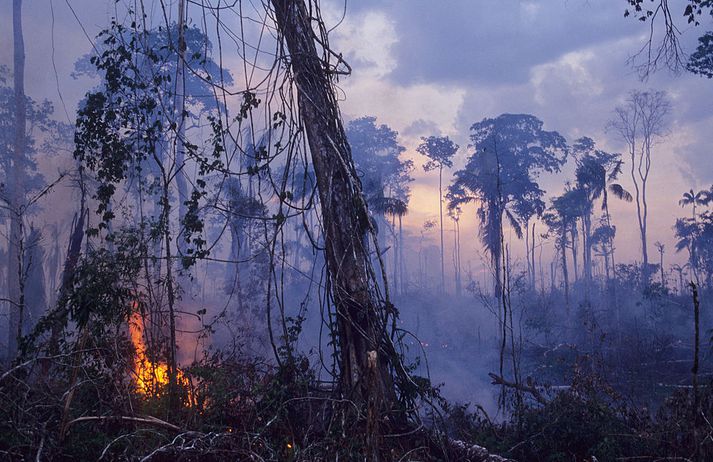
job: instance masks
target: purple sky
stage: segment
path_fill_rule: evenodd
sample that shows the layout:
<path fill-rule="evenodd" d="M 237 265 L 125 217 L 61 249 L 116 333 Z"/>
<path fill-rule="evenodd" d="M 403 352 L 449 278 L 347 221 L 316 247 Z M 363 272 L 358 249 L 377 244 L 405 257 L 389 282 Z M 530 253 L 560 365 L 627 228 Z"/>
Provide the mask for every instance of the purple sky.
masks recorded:
<path fill-rule="evenodd" d="M 656 239 L 673 248 L 673 220 L 685 213 L 677 204 L 680 195 L 690 188 L 709 187 L 713 181 L 710 140 L 713 123 L 713 82 L 690 74 L 674 75 L 662 70 L 643 84 L 626 60 L 643 45 L 649 25 L 623 16 L 626 1 L 549 0 L 531 1 L 502 0 L 398 1 L 354 0 L 346 4 L 346 17 L 330 36 L 333 47 L 344 54 L 353 68 L 353 75 L 340 81 L 342 111 L 347 119 L 372 114 L 401 133 L 401 141 L 408 149 L 406 156 L 417 160 L 411 210 L 404 223 L 416 233 L 425 220 L 437 217 L 436 175 L 424 173 L 414 149 L 420 136 L 447 134 L 462 146 L 455 165 L 462 166 L 468 153 L 468 127 L 474 122 L 506 112 L 532 113 L 544 121 L 546 130 L 557 130 L 571 141 L 584 134 L 595 139 L 602 149 L 623 151 L 626 146 L 604 129 L 616 105 L 622 103 L 630 89 L 667 90 L 673 103 L 668 137 L 655 148 L 651 185 L 651 254 Z M 71 118 L 78 101 L 93 82 L 69 78 L 75 60 L 91 48 L 90 39 L 118 12 L 113 1 L 89 0 L 26 0 L 24 21 L 27 55 L 27 93 L 36 99 L 47 98 L 56 103 L 56 117 L 65 119 L 60 92 Z M 639 254 L 633 205 L 615 204 L 613 211 L 618 230 L 617 245 L 621 257 L 634 260 Z M 1 2 L 0 13 L 0 64 L 12 67 L 11 2 Z M 464 247 L 476 260 L 475 219 L 471 209 L 465 211 L 463 235 L 469 237 Z M 222 55 L 240 83 L 241 59 L 234 44 L 226 42 Z M 328 26 L 337 24 L 345 5 L 342 1 L 328 0 L 322 6 Z M 682 42 L 689 51 L 706 28 L 685 27 L 682 20 Z M 555 178 L 543 178 L 549 197 L 559 192 L 572 169 Z M 193 21 L 200 22 L 197 7 L 189 6 Z M 149 9 L 156 12 L 159 1 L 144 1 Z M 673 1 L 673 11 L 684 10 Z M 631 185 L 625 175 L 622 183 Z M 174 2 L 166 1 L 170 11 Z"/>

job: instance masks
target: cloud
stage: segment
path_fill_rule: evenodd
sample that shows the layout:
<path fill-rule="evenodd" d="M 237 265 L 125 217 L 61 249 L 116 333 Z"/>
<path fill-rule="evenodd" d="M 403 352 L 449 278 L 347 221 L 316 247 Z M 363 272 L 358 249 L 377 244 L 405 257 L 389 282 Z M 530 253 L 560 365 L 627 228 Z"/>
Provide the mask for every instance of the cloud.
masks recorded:
<path fill-rule="evenodd" d="M 528 80 L 530 68 L 548 62 L 565 53 L 605 40 L 635 34 L 636 30 L 632 21 L 623 19 L 623 6 L 614 2 L 594 5 L 584 0 L 568 1 L 542 1 L 492 0 L 474 2 L 467 0 L 454 0 L 446 4 L 429 0 L 411 0 L 406 8 L 402 2 L 360 2 L 359 8 L 363 9 L 367 6 L 387 12 L 393 23 L 399 39 L 394 45 L 394 54 L 397 65 L 389 77 L 402 84 L 437 81 L 450 84 L 495 83 L 516 83 Z"/>

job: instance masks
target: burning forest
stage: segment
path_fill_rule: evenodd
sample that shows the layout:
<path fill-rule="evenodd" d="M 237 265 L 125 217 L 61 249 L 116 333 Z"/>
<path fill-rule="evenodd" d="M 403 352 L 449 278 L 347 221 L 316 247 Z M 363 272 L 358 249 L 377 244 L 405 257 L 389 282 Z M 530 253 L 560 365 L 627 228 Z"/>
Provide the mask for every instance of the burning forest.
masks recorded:
<path fill-rule="evenodd" d="M 713 124 L 713 3 L 703 0 L 618 0 L 596 6 L 587 1 L 397 2 L 318 0 L 113 0 L 11 0 L 0 10 L 0 163 L 0 460 L 93 460 L 142 461 L 713 461 L 713 175 L 708 134 Z"/>

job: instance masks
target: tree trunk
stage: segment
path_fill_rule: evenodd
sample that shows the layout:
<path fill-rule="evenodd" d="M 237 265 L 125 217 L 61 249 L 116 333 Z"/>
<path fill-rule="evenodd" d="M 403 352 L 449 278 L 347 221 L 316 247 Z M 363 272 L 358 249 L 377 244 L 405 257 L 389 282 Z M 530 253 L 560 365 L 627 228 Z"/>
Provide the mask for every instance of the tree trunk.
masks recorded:
<path fill-rule="evenodd" d="M 530 239 L 529 228 L 529 220 L 525 222 L 525 231 L 524 235 L 525 239 L 525 243 L 527 272 L 527 280 L 530 287 L 534 287 L 534 281 L 532 271 L 534 268 L 534 261 L 531 265 Z"/>
<path fill-rule="evenodd" d="M 445 294 L 445 276 L 444 253 L 444 240 L 443 217 L 443 209 L 442 186 L 442 172 L 443 168 L 441 163 L 439 170 L 439 204 L 440 232 L 440 236 L 441 276 L 441 291 Z"/>
<path fill-rule="evenodd" d="M 461 268 L 460 236 L 459 222 L 457 219 L 455 222 L 455 250 L 454 254 L 455 262 L 455 277 L 456 293 L 459 297 L 462 293 Z"/>
<path fill-rule="evenodd" d="M 406 282 L 407 274 L 405 271 L 405 267 L 403 255 L 403 249 L 404 245 L 403 236 L 402 217 L 403 216 L 399 215 L 399 269 L 400 277 L 401 293 L 403 296 L 406 292 L 407 287 Z"/>
<path fill-rule="evenodd" d="M 567 307 L 567 313 L 569 313 L 569 273 L 567 270 L 567 229 L 566 225 L 562 225 L 562 241 L 560 245 L 562 253 L 562 279 L 564 283 L 564 296 L 565 304 Z"/>
<path fill-rule="evenodd" d="M 23 305 L 21 289 L 22 259 L 22 247 L 23 233 L 22 229 L 24 192 L 24 162 L 26 142 L 26 110 L 24 86 L 24 73 L 25 61 L 24 40 L 22 28 L 22 0 L 13 0 L 13 31 L 14 53 L 14 142 L 12 158 L 12 169 L 8 176 L 9 195 L 10 231 L 8 246 L 8 258 L 7 283 L 9 308 L 8 360 L 14 359 L 17 353 L 18 345 L 22 330 Z"/>
<path fill-rule="evenodd" d="M 370 225 L 367 207 L 354 166 L 330 79 L 318 54 L 308 12 L 304 1 L 272 0 L 278 29 L 289 51 L 293 78 L 296 86 L 300 118 L 304 126 L 316 175 L 325 235 L 325 251 L 337 321 L 341 391 L 345 397 L 366 408 L 367 428 L 367 445 L 371 459 L 378 458 L 378 444 L 374 436 L 378 434 L 378 425 L 395 404 L 395 393 L 388 365 L 396 360 L 392 355 L 385 318 L 388 318 L 374 292 L 374 275 L 366 249 Z"/>
<path fill-rule="evenodd" d="M 573 261 L 574 278 L 575 284 L 579 279 L 578 267 L 577 250 L 577 237 L 575 229 L 576 229 L 576 221 L 572 230 L 570 229 L 571 242 L 571 246 Z"/>
<path fill-rule="evenodd" d="M 584 218 L 583 222 L 584 228 L 584 249 L 585 271 L 585 278 L 588 285 L 592 281 L 592 255 L 591 232 L 591 215 L 587 214 Z"/>
<path fill-rule="evenodd" d="M 535 229 L 536 223 L 533 222 L 532 227 L 532 236 L 530 246 L 531 244 L 531 256 L 530 260 L 532 265 L 532 287 L 534 288 L 536 284 L 536 280 L 535 257 Z M 544 286 L 543 289 L 544 292 Z M 527 228 L 526 231 L 527 233 Z"/>
<path fill-rule="evenodd" d="M 183 223 L 184 218 L 187 210 L 185 203 L 189 198 L 185 171 L 185 134 L 186 130 L 185 123 L 185 113 L 186 109 L 185 98 L 185 54 L 186 50 L 185 31 L 185 17 L 186 11 L 185 4 L 185 0 L 179 0 L 178 7 L 178 52 L 176 78 L 176 101 L 175 114 L 177 117 L 177 125 L 175 158 L 177 198 L 178 202 L 178 211 L 179 223 Z M 181 236 L 177 241 L 177 245 L 179 256 L 185 255 L 186 244 L 185 239 Z"/>
<path fill-rule="evenodd" d="M 395 291 L 400 287 L 398 279 L 399 252 L 399 248 L 401 244 L 398 238 L 396 227 L 396 214 L 392 214 L 391 227 L 392 238 L 393 244 L 393 272 L 392 272 Z"/>

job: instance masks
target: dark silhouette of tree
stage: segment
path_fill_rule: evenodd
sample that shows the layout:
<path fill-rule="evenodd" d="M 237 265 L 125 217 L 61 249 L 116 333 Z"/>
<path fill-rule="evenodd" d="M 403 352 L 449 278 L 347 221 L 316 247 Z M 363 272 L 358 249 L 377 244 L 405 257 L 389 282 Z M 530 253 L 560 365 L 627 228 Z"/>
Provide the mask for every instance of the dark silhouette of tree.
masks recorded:
<path fill-rule="evenodd" d="M 577 165 L 575 173 L 576 177 L 576 188 L 582 192 L 579 196 L 582 202 L 580 210 L 582 224 L 583 256 L 583 265 L 585 280 L 589 283 L 592 278 L 592 217 L 595 207 L 595 202 L 601 198 L 601 205 L 608 228 L 612 228 L 609 210 L 608 192 L 623 200 L 632 201 L 631 196 L 619 183 L 611 183 L 616 180 L 621 171 L 622 164 L 619 154 L 610 153 L 597 149 L 593 140 L 587 137 L 583 137 L 574 142 L 572 151 L 576 159 Z M 613 241 L 600 243 L 608 246 L 610 250 L 608 254 L 613 256 Z M 602 233 L 599 238 L 609 236 L 613 237 L 613 233 Z"/>
<path fill-rule="evenodd" d="M 638 70 L 642 80 L 647 78 L 652 73 L 664 67 L 676 72 L 686 69 L 697 74 L 698 66 L 692 66 L 693 59 L 686 61 L 687 56 L 681 45 L 680 41 L 682 30 L 676 18 L 684 18 L 688 25 L 699 26 L 704 15 L 713 16 L 713 3 L 709 0 L 687 0 L 683 2 L 674 2 L 684 10 L 677 12 L 671 9 L 672 2 L 665 0 L 625 0 L 630 8 L 625 9 L 624 16 L 632 16 L 642 22 L 648 22 L 647 37 L 643 46 L 629 61 Z M 709 32 L 699 39 L 699 42 L 710 43 Z M 663 24 L 656 25 L 657 21 Z M 707 66 L 704 61 L 703 68 Z M 643 58 L 643 62 L 638 61 Z"/>
<path fill-rule="evenodd" d="M 600 224 L 592 233 L 591 237 L 591 241 L 595 254 L 602 257 L 604 260 L 605 276 L 608 282 L 610 279 L 610 269 L 612 266 L 614 249 L 613 246 L 613 242 L 616 235 L 616 227 L 610 224 L 607 218 L 602 217 Z"/>
<path fill-rule="evenodd" d="M 300 118 L 306 133 L 318 188 L 325 243 L 325 256 L 330 284 L 330 295 L 335 307 L 339 371 L 339 390 L 342 396 L 356 405 L 358 416 L 365 416 L 365 445 L 369 460 L 378 460 L 380 427 L 389 422 L 404 422 L 404 414 L 398 412 L 396 377 L 408 381 L 388 330 L 397 315 L 391 308 L 386 277 L 382 270 L 385 300 L 380 299 L 366 244 L 370 237 L 375 240 L 365 196 L 355 168 L 350 146 L 341 119 L 333 87 L 333 76 L 328 73 L 318 52 L 317 40 L 327 54 L 326 33 L 323 23 L 318 19 L 324 41 L 319 41 L 312 27 L 313 10 L 308 10 L 305 1 L 272 0 L 280 39 L 289 55 L 289 67 L 294 79 Z"/>
<path fill-rule="evenodd" d="M 700 287 L 700 271 L 705 271 L 707 267 L 713 267 L 709 261 L 709 256 L 713 250 L 710 246 L 713 244 L 713 230 L 710 212 L 697 213 L 698 207 L 706 206 L 713 201 L 713 190 L 703 190 L 696 192 L 692 189 L 682 195 L 684 196 L 678 201 L 681 207 L 691 206 L 692 210 L 691 217 L 677 219 L 674 227 L 675 235 L 678 240 L 676 244 L 676 251 L 679 252 L 685 249 L 689 252 L 689 265 L 696 282 Z"/>
<path fill-rule="evenodd" d="M 430 159 L 423 165 L 424 171 L 428 172 L 434 170 L 438 170 L 439 176 L 439 213 L 440 235 L 441 279 L 441 290 L 445 292 L 445 267 L 443 219 L 443 203 L 442 180 L 443 169 L 453 167 L 452 158 L 460 147 L 447 137 L 431 136 L 427 138 L 421 138 L 422 143 L 417 147 L 416 151 Z"/>
<path fill-rule="evenodd" d="M 210 46 L 204 34 L 195 28 L 184 29 L 172 24 L 155 30 L 143 30 L 140 21 L 132 21 L 128 28 L 113 20 L 110 27 L 99 34 L 100 47 L 87 59 L 102 81 L 97 88 L 87 94 L 79 110 L 76 123 L 74 156 L 81 165 L 80 170 L 92 172 L 98 185 L 94 195 L 100 222 L 90 233 L 98 236 L 103 230 L 109 244 L 114 240 L 111 224 L 114 217 L 113 199 L 117 188 L 135 184 L 142 210 L 147 197 L 151 200 L 146 204 L 155 203 L 153 216 L 147 219 L 142 211 L 137 218 L 139 231 L 154 243 L 155 254 L 150 259 L 164 264 L 165 276 L 145 275 L 148 281 L 157 280 L 166 297 L 155 297 L 156 305 L 166 303 L 166 310 L 152 310 L 158 317 L 167 316 L 168 339 L 166 344 L 169 385 L 169 407 L 175 409 L 178 403 L 176 399 L 177 352 L 176 335 L 176 305 L 179 289 L 175 281 L 175 262 L 177 256 L 184 270 L 208 254 L 203 237 L 204 225 L 198 206 L 207 194 L 208 179 L 213 173 L 224 170 L 221 120 L 207 114 L 212 140 L 204 149 L 188 141 L 181 120 L 189 120 L 187 106 L 199 111 L 219 108 L 221 103 L 210 103 L 211 80 L 225 81 L 230 78 L 209 58 Z M 197 169 L 192 192 L 182 191 L 179 178 L 184 175 L 188 158 Z M 171 224 L 173 189 L 179 190 L 179 231 Z M 185 66 L 191 70 L 182 77 L 185 81 L 177 87 L 174 82 L 179 68 Z M 188 50 L 178 51 L 177 35 L 182 35 Z M 254 94 L 244 94 L 245 104 L 254 104 Z M 89 72 L 84 62 L 79 62 L 79 72 Z M 187 94 L 177 98 L 177 88 L 183 88 Z M 180 160 L 179 152 L 188 157 Z"/>
<path fill-rule="evenodd" d="M 450 207 L 476 202 L 481 242 L 490 257 L 494 273 L 494 285 L 496 297 L 502 292 L 503 244 L 504 219 L 506 219 L 518 237 L 522 236 L 521 218 L 517 216 L 517 211 L 530 208 L 524 203 L 542 202 L 543 192 L 536 181 L 540 172 L 557 172 L 566 159 L 567 146 L 563 137 L 556 132 L 543 130 L 541 121 L 532 115 L 514 114 L 504 114 L 496 118 L 489 119 L 473 124 L 471 128 L 471 139 L 474 150 L 463 169 L 456 172 L 453 184 L 449 187 Z"/>
<path fill-rule="evenodd" d="M 553 199 L 551 205 L 543 215 L 543 221 L 548 227 L 549 232 L 555 235 L 555 246 L 560 253 L 560 262 L 563 274 L 563 281 L 567 310 L 569 310 L 569 276 L 567 260 L 567 249 L 572 248 L 573 266 L 576 276 L 577 270 L 576 245 L 577 235 L 577 222 L 581 213 L 581 201 L 577 192 L 568 185 L 565 192 L 561 195 Z"/>
<path fill-rule="evenodd" d="M 375 117 L 366 116 L 350 121 L 346 128 L 346 134 L 351 147 L 354 163 L 362 184 L 369 210 L 373 214 L 382 249 L 386 248 L 386 230 L 391 231 L 394 254 L 398 253 L 403 245 L 399 237 L 404 235 L 396 232 L 396 220 L 400 221 L 407 211 L 410 194 L 409 183 L 413 180 L 410 174 L 414 163 L 409 160 L 401 160 L 400 156 L 406 149 L 398 143 L 398 133 L 385 124 L 377 125 Z M 398 256 L 394 255 L 393 262 L 397 264 Z M 387 214 L 391 216 L 391 224 L 386 218 Z"/>
<path fill-rule="evenodd" d="M 461 255 L 460 232 L 460 219 L 462 215 L 462 209 L 458 206 L 453 207 L 448 207 L 447 212 L 448 215 L 454 223 L 454 247 L 453 256 L 455 280 L 456 295 L 460 296 L 462 292 L 462 270 Z M 450 197 L 447 196 L 446 200 L 450 201 Z"/>
<path fill-rule="evenodd" d="M 39 173 L 34 159 L 38 150 L 35 139 L 43 131 L 51 138 L 57 135 L 58 124 L 48 118 L 54 110 L 49 102 L 37 102 L 25 95 L 25 50 L 22 23 L 22 0 L 13 0 L 12 7 L 13 53 L 13 86 L 6 85 L 7 68 L 0 66 L 0 219 L 8 218 L 6 265 L 1 298 L 5 299 L 8 306 L 8 314 L 7 357 L 11 360 L 15 358 L 20 338 L 27 329 L 26 321 L 28 315 L 24 290 L 27 274 L 24 270 L 28 256 L 24 220 L 32 210 L 44 181 Z"/>
<path fill-rule="evenodd" d="M 688 62 L 686 68 L 691 72 L 710 79 L 713 78 L 713 32 L 707 32 L 698 39 L 699 44 L 695 52 L 691 54 Z"/>
<path fill-rule="evenodd" d="M 661 286 L 664 287 L 666 286 L 665 282 L 664 265 L 664 259 L 665 245 L 658 241 L 653 244 L 657 250 L 659 254 L 659 266 Z"/>
<path fill-rule="evenodd" d="M 652 164 L 652 150 L 655 144 L 665 135 L 666 123 L 666 117 L 672 108 L 665 92 L 661 91 L 631 91 L 625 105 L 615 108 L 616 118 L 609 123 L 608 127 L 616 132 L 627 144 L 629 157 L 631 178 L 634 185 L 634 196 L 637 209 L 637 217 L 642 249 L 642 275 L 645 285 L 649 280 L 650 274 L 648 252 L 648 214 L 647 187 Z"/>
<path fill-rule="evenodd" d="M 347 124 L 346 131 L 347 137 L 350 144 L 356 169 L 362 183 L 365 196 L 372 212 L 383 216 L 389 206 L 385 203 L 379 203 L 385 198 L 392 198 L 407 202 L 408 188 L 407 183 L 413 180 L 409 174 L 413 162 L 400 160 L 400 156 L 406 149 L 398 143 L 398 133 L 385 124 L 377 125 L 375 117 L 365 116 L 351 121 Z"/>
<path fill-rule="evenodd" d="M 682 198 L 678 202 L 681 207 L 692 206 L 692 220 L 696 221 L 697 217 L 696 210 L 698 206 L 704 206 L 709 204 L 713 198 L 710 191 L 704 190 L 696 192 L 692 189 L 688 190 L 690 191 L 684 193 Z"/>

